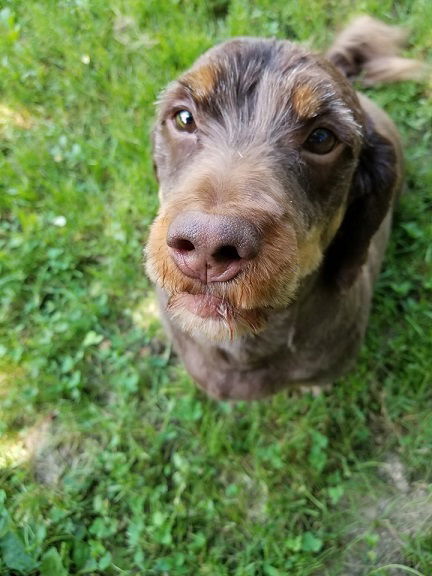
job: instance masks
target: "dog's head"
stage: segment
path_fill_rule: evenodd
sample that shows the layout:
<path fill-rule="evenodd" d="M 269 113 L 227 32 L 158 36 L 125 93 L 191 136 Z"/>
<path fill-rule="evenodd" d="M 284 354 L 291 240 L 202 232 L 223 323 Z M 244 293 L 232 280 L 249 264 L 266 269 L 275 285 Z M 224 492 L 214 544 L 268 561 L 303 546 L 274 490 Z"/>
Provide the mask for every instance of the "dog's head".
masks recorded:
<path fill-rule="evenodd" d="M 394 177 L 392 147 L 376 134 L 362 110 L 354 90 L 343 76 L 330 62 L 289 42 L 257 39 L 238 39 L 215 47 L 200 58 L 190 70 L 169 86 L 160 99 L 154 138 L 154 161 L 160 188 L 160 211 L 151 229 L 147 247 L 147 271 L 152 280 L 168 293 L 171 317 L 186 331 L 218 340 L 260 330 L 265 324 L 267 311 L 272 308 L 285 308 L 295 299 L 304 278 L 325 266 L 327 252 L 332 255 L 330 269 L 335 283 L 347 285 L 354 280 L 367 255 L 368 244 L 388 208 Z"/>

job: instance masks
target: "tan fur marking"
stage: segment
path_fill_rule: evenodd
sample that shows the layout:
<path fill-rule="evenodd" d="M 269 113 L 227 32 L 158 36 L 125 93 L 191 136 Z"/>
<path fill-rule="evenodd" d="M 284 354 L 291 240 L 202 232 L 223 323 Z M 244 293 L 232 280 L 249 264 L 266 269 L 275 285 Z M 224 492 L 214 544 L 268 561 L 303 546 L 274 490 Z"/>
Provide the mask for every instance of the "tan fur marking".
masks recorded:
<path fill-rule="evenodd" d="M 332 218 L 329 224 L 323 229 L 321 237 L 321 245 L 323 249 L 326 249 L 330 244 L 334 238 L 338 230 L 342 223 L 345 213 L 346 207 L 344 203 L 337 211 Z"/>
<path fill-rule="evenodd" d="M 313 226 L 304 241 L 298 244 L 298 256 L 300 272 L 300 278 L 303 278 L 318 268 L 322 260 L 323 254 L 321 243 L 321 239 L 323 231 L 321 226 Z"/>
<path fill-rule="evenodd" d="M 300 278 L 303 278 L 318 268 L 321 263 L 325 249 L 328 247 L 336 234 L 342 222 L 345 212 L 345 206 L 343 205 L 337 211 L 329 223 L 313 226 L 306 237 L 304 241 L 300 242 L 298 248 L 298 255 L 300 271 Z"/>
<path fill-rule="evenodd" d="M 292 104 L 295 112 L 300 118 L 304 118 L 308 117 L 313 116 L 317 109 L 319 105 L 319 100 L 315 91 L 313 87 L 309 84 L 302 84 L 297 87 L 294 92 L 292 98 Z"/>
<path fill-rule="evenodd" d="M 184 81 L 191 89 L 196 97 L 201 98 L 205 98 L 213 92 L 217 81 L 217 77 L 215 68 L 208 64 L 191 71 L 184 77 Z"/>

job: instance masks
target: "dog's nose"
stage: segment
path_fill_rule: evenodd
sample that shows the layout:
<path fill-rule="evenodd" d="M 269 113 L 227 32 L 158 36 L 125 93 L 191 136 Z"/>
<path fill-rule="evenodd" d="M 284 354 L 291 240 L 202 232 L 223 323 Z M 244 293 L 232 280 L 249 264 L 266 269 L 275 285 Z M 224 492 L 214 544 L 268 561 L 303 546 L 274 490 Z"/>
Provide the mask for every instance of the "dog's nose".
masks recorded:
<path fill-rule="evenodd" d="M 237 275 L 248 261 L 252 259 L 258 254 L 260 245 L 260 234 L 253 224 L 240 217 L 227 215 L 217 215 L 191 211 L 179 214 L 171 223 L 169 227 L 166 240 L 170 250 L 171 256 L 179 269 L 188 277 L 198 279 L 204 283 L 229 281 Z"/>

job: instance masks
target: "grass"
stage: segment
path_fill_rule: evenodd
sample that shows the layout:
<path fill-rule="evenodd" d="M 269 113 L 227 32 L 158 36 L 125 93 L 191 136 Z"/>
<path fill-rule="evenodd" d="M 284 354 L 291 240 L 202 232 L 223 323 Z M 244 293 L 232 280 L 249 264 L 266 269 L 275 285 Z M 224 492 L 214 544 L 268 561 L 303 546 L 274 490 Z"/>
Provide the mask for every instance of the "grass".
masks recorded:
<path fill-rule="evenodd" d="M 341 381 L 332 393 L 317 397 L 282 394 L 260 403 L 221 404 L 203 397 L 171 355 L 158 320 L 152 293 L 142 267 L 142 247 L 157 206 L 157 186 L 153 177 L 149 139 L 155 98 L 163 86 L 213 43 L 238 34 L 289 37 L 321 48 L 350 16 L 362 11 L 412 28 L 411 56 L 431 61 L 432 4 L 428 1 L 310 0 L 306 2 L 225 0 L 192 1 L 172 0 L 39 0 L 3 0 L 0 13 L 0 575 L 149 575 L 267 576 L 432 574 L 432 363 L 432 280 L 432 174 L 430 155 L 432 140 L 432 86 L 407 84 L 370 91 L 372 97 L 389 111 L 404 137 L 407 166 L 407 190 L 396 215 L 391 247 L 377 289 L 367 340 L 355 371 Z"/>

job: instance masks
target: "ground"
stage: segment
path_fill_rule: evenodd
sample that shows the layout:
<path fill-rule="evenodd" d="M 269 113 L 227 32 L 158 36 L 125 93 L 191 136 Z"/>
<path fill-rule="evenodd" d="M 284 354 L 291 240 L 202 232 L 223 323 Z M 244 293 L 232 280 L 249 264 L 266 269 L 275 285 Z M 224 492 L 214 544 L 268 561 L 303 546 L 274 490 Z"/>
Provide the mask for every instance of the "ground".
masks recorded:
<path fill-rule="evenodd" d="M 302 2 L 267 0 L 194 0 L 46 0 L 38 2 L 2 0 L 0 14 L 0 575 L 56 576 L 81 574 L 110 575 L 306 576 L 432 574 L 432 308 L 432 166 L 432 88 L 430 82 L 386 87 L 367 92 L 394 118 L 405 140 L 407 190 L 397 211 L 390 249 L 377 287 L 367 339 L 354 371 L 321 396 L 282 393 L 263 402 L 230 404 L 212 401 L 200 394 L 172 355 L 158 320 L 152 289 L 142 268 L 142 248 L 157 207 L 157 187 L 152 171 L 149 136 L 154 115 L 153 103 L 163 86 L 213 43 L 239 34 L 287 37 L 323 49 L 333 35 L 353 14 L 366 13 L 412 29 L 407 55 L 432 62 L 432 5 L 429 1 L 309 0 Z"/>

